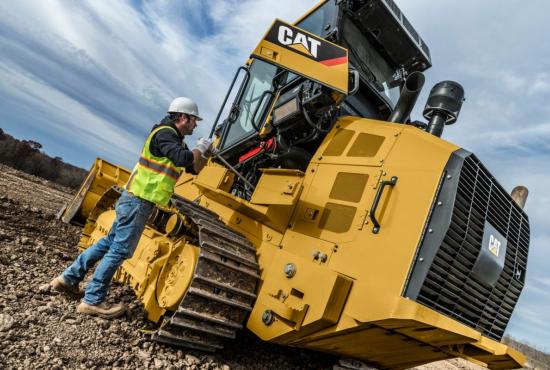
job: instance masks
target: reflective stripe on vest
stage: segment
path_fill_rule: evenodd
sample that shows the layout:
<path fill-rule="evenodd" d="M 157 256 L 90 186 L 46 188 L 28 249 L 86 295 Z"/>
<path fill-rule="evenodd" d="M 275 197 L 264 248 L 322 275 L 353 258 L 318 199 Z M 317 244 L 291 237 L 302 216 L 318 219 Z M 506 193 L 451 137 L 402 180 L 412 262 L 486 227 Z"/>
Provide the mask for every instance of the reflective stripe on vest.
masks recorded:
<path fill-rule="evenodd" d="M 163 174 L 177 180 L 181 172 L 180 172 L 175 168 L 171 168 L 159 163 L 155 162 L 152 160 L 142 157 L 141 156 L 138 163 L 142 166 L 149 169 L 154 171 L 160 174 Z"/>
<path fill-rule="evenodd" d="M 179 168 L 167 157 L 158 157 L 153 155 L 149 149 L 152 139 L 157 132 L 163 129 L 168 129 L 173 130 L 177 135 L 177 131 L 174 128 L 166 126 L 161 126 L 152 131 L 149 135 L 145 143 L 140 157 L 136 165 L 126 186 L 126 189 L 139 198 L 164 206 L 168 205 L 174 190 L 174 187 L 183 169 Z"/>

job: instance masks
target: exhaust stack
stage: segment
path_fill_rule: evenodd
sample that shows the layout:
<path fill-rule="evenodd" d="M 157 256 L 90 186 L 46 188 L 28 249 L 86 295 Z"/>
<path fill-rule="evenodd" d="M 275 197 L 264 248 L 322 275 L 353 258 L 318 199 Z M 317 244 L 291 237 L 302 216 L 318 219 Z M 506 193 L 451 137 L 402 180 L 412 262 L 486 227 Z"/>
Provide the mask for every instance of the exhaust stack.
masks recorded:
<path fill-rule="evenodd" d="M 406 79 L 400 96 L 394 110 L 388 120 L 389 122 L 400 123 L 404 123 L 408 119 L 424 84 L 425 80 L 423 73 L 419 72 L 412 72 Z"/>
<path fill-rule="evenodd" d="M 523 209 L 525 205 L 529 192 L 527 188 L 524 186 L 517 186 L 511 191 L 511 196 L 515 202 L 519 205 L 519 207 Z"/>
<path fill-rule="evenodd" d="M 449 125 L 456 122 L 464 100 L 464 89 L 459 83 L 452 81 L 441 81 L 432 88 L 422 115 L 429 121 L 426 131 L 436 136 L 441 137 L 445 125 Z"/>

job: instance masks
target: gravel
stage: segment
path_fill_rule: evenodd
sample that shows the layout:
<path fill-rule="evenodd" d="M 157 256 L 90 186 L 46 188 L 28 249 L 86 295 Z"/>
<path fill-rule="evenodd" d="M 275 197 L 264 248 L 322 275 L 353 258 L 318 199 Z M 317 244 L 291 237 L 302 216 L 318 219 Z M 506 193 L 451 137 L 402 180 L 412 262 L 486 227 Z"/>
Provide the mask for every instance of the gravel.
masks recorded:
<path fill-rule="evenodd" d="M 148 325 L 143 308 L 129 287 L 114 282 L 108 300 L 114 302 L 124 302 L 129 308 L 125 316 L 118 320 L 110 321 L 76 314 L 76 307 L 80 302 L 50 290 L 49 281 L 60 273 L 77 256 L 76 245 L 80 236 L 80 228 L 65 224 L 55 219 L 54 213 L 72 196 L 58 188 L 52 189 L 41 180 L 27 175 L 18 177 L 16 171 L 9 169 L 9 176 L 4 176 L 5 167 L 0 167 L 0 369 L 99 369 L 103 368 L 122 369 L 305 369 L 331 369 L 336 359 L 330 355 L 285 347 L 263 342 L 248 331 L 241 331 L 235 341 L 229 342 L 225 349 L 212 355 L 163 345 L 151 341 L 148 335 L 140 330 Z"/>

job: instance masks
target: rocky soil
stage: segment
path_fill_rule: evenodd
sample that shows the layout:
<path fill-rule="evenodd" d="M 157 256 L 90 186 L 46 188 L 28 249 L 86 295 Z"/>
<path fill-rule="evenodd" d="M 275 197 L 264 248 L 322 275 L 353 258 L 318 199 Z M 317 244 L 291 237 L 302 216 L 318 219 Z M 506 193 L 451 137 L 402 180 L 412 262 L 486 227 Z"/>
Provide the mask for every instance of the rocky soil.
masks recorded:
<path fill-rule="evenodd" d="M 212 355 L 169 347 L 152 342 L 142 330 L 148 324 L 141 306 L 129 288 L 114 283 L 108 300 L 125 302 L 130 307 L 125 317 L 114 321 L 86 317 L 76 314 L 77 301 L 51 291 L 48 282 L 60 273 L 76 256 L 76 246 L 81 229 L 56 220 L 55 215 L 62 205 L 73 197 L 70 190 L 0 165 L 0 369 L 98 369 L 102 368 L 129 369 L 332 369 L 339 359 L 326 354 L 283 347 L 263 342 L 247 331 L 242 331 L 236 340 L 228 343 L 225 349 Z M 483 369 L 459 359 L 431 364 L 416 368 L 420 370 L 445 369 Z"/>
<path fill-rule="evenodd" d="M 40 210 L 49 214 L 56 214 L 62 205 L 72 199 L 73 190 L 60 185 L 25 173 L 4 165 L 0 164 L 0 195 L 15 200 L 20 203 Z"/>
<path fill-rule="evenodd" d="M 76 257 L 76 247 L 81 229 L 55 220 L 55 212 L 72 197 L 69 190 L 0 165 L 0 369 L 34 369 L 38 368 L 59 369 L 139 368 L 166 369 L 186 368 L 193 369 L 330 369 L 337 359 L 325 354 L 282 347 L 263 342 L 244 330 L 235 341 L 229 343 L 225 349 L 213 355 L 179 349 L 153 343 L 141 330 L 147 325 L 143 310 L 130 289 L 114 283 L 109 300 L 125 302 L 130 308 L 122 320 L 110 321 L 85 317 L 76 313 L 77 301 L 51 291 L 48 282 L 59 273 Z"/>

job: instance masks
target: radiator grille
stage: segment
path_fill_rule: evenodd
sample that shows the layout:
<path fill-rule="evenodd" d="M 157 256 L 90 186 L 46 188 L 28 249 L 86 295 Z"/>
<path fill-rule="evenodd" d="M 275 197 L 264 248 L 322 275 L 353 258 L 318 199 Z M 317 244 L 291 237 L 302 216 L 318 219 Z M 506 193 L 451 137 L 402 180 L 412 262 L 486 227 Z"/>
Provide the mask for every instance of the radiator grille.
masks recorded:
<path fill-rule="evenodd" d="M 474 155 L 469 155 L 464 160 L 461 170 L 450 225 L 427 273 L 416 300 L 469 326 L 496 340 L 500 340 L 503 335 L 524 284 L 530 234 L 529 223 L 526 215 L 503 189 Z M 504 268 L 494 287 L 475 278 L 471 273 L 482 244 L 484 225 L 486 221 L 495 227 L 508 241 Z"/>

